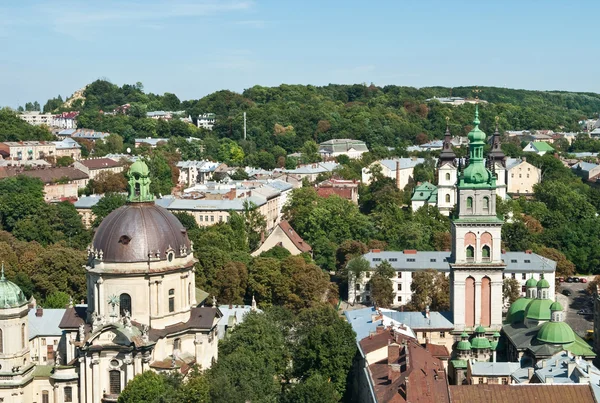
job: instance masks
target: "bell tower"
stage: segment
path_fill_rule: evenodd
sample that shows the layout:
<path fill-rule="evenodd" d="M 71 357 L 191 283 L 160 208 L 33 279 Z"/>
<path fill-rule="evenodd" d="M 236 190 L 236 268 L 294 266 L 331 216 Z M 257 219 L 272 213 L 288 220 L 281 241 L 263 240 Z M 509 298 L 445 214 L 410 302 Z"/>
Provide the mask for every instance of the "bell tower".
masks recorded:
<path fill-rule="evenodd" d="M 480 128 L 478 105 L 476 105 L 475 116 L 473 123 L 474 127 L 468 135 L 469 143 L 469 161 L 463 172 L 459 173 L 457 188 L 457 210 L 451 221 L 452 244 L 451 269 L 451 301 L 455 331 L 472 330 L 479 325 L 492 330 L 499 330 L 502 324 L 502 273 L 505 266 L 501 256 L 501 228 L 504 221 L 496 216 L 496 179 L 492 172 L 485 166 L 483 152 L 486 135 Z"/>

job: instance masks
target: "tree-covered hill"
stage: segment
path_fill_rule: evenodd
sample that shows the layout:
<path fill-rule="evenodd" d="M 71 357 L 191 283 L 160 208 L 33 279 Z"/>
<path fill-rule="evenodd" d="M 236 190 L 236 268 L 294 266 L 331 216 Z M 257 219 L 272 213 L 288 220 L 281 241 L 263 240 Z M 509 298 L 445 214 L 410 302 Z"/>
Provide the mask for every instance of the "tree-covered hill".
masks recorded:
<path fill-rule="evenodd" d="M 54 138 L 48 130 L 47 128 L 31 126 L 17 116 L 15 112 L 7 108 L 0 109 L 0 141 L 12 141 L 35 140 L 53 140 Z"/>

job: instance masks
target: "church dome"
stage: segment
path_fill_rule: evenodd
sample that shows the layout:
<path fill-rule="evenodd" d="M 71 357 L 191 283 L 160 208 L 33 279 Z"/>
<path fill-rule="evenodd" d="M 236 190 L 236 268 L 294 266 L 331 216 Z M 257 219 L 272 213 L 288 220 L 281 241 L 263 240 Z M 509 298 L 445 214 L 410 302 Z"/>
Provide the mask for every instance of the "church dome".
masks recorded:
<path fill-rule="evenodd" d="M 570 343 L 575 341 L 575 335 L 572 329 L 567 323 L 563 322 L 548 322 L 543 324 L 538 332 L 536 337 L 539 341 L 552 344 L 563 344 Z"/>
<path fill-rule="evenodd" d="M 528 288 L 536 288 L 538 284 L 537 280 L 535 280 L 532 276 L 531 278 L 527 280 L 525 285 L 527 289 Z"/>
<path fill-rule="evenodd" d="M 2 267 L 2 273 L 0 279 L 0 309 L 4 309 L 20 307 L 28 302 L 20 287 L 5 278 L 4 274 L 4 270 Z"/>
<path fill-rule="evenodd" d="M 555 301 L 550 307 L 550 311 L 563 311 L 563 306 L 557 301 Z"/>
<path fill-rule="evenodd" d="M 154 204 L 154 197 L 150 191 L 149 169 L 144 161 L 138 160 L 130 168 L 127 174 L 129 186 L 128 203 L 114 211 L 104 218 L 96 231 L 92 244 L 92 248 L 99 260 L 111 263 L 127 263 L 166 260 L 170 261 L 176 257 L 186 256 L 191 250 L 191 245 L 185 228 L 175 216 L 167 210 Z"/>
<path fill-rule="evenodd" d="M 525 315 L 525 311 L 527 307 L 532 301 L 532 299 L 524 297 L 521 297 L 513 302 L 510 307 L 507 313 L 506 320 L 507 322 L 512 324 L 524 321 Z"/>
<path fill-rule="evenodd" d="M 550 307 L 553 303 L 553 301 L 548 299 L 534 299 L 527 307 L 525 313 L 525 318 L 529 319 L 541 321 L 546 321 L 551 319 Z"/>
<path fill-rule="evenodd" d="M 459 351 L 467 351 L 471 350 L 471 344 L 468 340 L 468 334 L 464 331 L 461 335 L 461 340 L 457 343 L 456 348 Z"/>
<path fill-rule="evenodd" d="M 478 337 L 480 336 L 476 337 L 472 340 L 471 345 L 473 349 L 490 349 L 491 347 L 490 341 L 485 337 Z"/>
<path fill-rule="evenodd" d="M 550 288 L 550 284 L 549 283 L 546 279 L 542 277 L 537 283 L 537 288 Z"/>
<path fill-rule="evenodd" d="M 103 219 L 95 234 L 92 244 L 93 249 L 102 253 L 101 260 L 105 262 L 118 263 L 147 262 L 150 258 L 158 260 L 170 260 L 174 257 L 181 257 L 180 248 L 185 247 L 186 253 L 191 250 L 187 232 L 178 219 L 169 211 L 152 203 L 130 203 L 112 212 Z M 173 255 L 168 254 L 172 251 Z"/>

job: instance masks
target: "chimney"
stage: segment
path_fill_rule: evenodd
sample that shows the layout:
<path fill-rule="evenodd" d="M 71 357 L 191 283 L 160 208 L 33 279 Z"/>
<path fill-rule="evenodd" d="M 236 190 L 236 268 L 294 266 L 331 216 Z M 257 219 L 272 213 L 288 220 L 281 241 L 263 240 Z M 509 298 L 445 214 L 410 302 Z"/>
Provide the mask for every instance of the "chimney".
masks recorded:
<path fill-rule="evenodd" d="M 554 382 L 553 376 L 548 375 L 548 376 L 545 377 L 545 383 L 548 384 L 553 384 Z"/>
<path fill-rule="evenodd" d="M 525 253 L 527 254 L 531 254 L 532 252 L 532 250 L 526 250 Z"/>
<path fill-rule="evenodd" d="M 390 365 L 397 364 L 399 360 L 400 356 L 400 345 L 399 345 L 395 343 L 393 344 L 389 344 L 388 347 L 388 364 Z"/>
<path fill-rule="evenodd" d="M 544 368 L 546 367 L 546 360 L 541 360 L 541 367 Z"/>
<path fill-rule="evenodd" d="M 371 252 L 374 253 L 379 253 L 382 251 L 379 249 L 372 249 Z"/>
<path fill-rule="evenodd" d="M 528 379 L 530 382 L 534 374 L 534 369 L 533 367 L 529 367 L 528 370 Z"/>
<path fill-rule="evenodd" d="M 573 360 L 572 362 L 568 362 L 567 366 L 568 372 L 568 377 L 572 377 L 571 376 L 576 366 L 576 364 Z"/>
<path fill-rule="evenodd" d="M 526 156 L 522 156 L 521 158 L 523 162 L 526 162 L 527 158 Z"/>
<path fill-rule="evenodd" d="M 396 176 L 395 174 L 396 186 L 399 190 L 400 189 L 400 160 L 396 161 Z"/>
<path fill-rule="evenodd" d="M 37 307 L 36 312 L 36 317 L 42 317 L 43 315 L 43 308 L 41 307 Z"/>
<path fill-rule="evenodd" d="M 430 316 L 430 309 L 428 305 L 427 305 L 425 309 L 425 314 L 426 318 L 428 318 L 429 320 Z"/>
<path fill-rule="evenodd" d="M 417 254 L 417 250 L 413 249 L 408 249 L 410 250 L 404 250 L 403 253 L 406 254 Z"/>
<path fill-rule="evenodd" d="M 376 334 L 382 334 L 384 332 L 385 328 L 383 325 L 377 325 L 376 328 Z"/>

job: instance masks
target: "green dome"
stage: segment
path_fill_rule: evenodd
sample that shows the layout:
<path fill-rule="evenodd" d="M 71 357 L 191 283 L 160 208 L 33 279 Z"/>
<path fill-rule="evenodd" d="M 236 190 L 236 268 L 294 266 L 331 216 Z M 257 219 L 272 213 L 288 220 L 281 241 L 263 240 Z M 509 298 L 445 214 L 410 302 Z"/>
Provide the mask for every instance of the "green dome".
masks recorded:
<path fill-rule="evenodd" d="M 491 347 L 490 341 L 485 337 L 476 337 L 472 340 L 471 345 L 473 349 L 490 349 Z"/>
<path fill-rule="evenodd" d="M 27 303 L 25 296 L 20 288 L 15 284 L 7 280 L 4 276 L 4 273 L 2 269 L 2 274 L 0 278 L 0 309 L 12 308 L 19 307 Z"/>
<path fill-rule="evenodd" d="M 473 123 L 474 127 L 468 134 L 468 138 L 469 142 L 473 143 L 476 142 L 480 142 L 484 143 L 485 142 L 487 137 L 485 133 L 479 128 L 480 121 L 479 120 L 478 106 L 476 106 L 475 117 Z"/>
<path fill-rule="evenodd" d="M 562 311 L 564 310 L 562 305 L 557 301 L 555 301 L 550 307 L 550 311 Z"/>
<path fill-rule="evenodd" d="M 484 327 L 480 325 L 475 329 L 476 334 L 477 333 L 485 333 L 486 331 Z"/>
<path fill-rule="evenodd" d="M 544 277 L 537 282 L 537 288 L 550 288 L 550 284 Z"/>
<path fill-rule="evenodd" d="M 128 173 L 130 176 L 136 174 L 136 173 L 140 176 L 144 176 L 144 177 L 149 175 L 149 169 L 147 165 L 143 160 L 139 159 L 133 163 L 130 167 Z"/>
<path fill-rule="evenodd" d="M 497 332 L 494 332 L 493 337 L 499 338 L 501 336 L 499 332 L 495 331 Z"/>
<path fill-rule="evenodd" d="M 525 311 L 527 307 L 533 300 L 525 297 L 521 297 L 512 303 L 507 313 L 506 320 L 507 322 L 512 324 L 524 321 L 525 315 Z"/>
<path fill-rule="evenodd" d="M 464 183 L 469 184 L 479 184 L 486 183 L 490 182 L 491 178 L 491 173 L 483 164 L 475 163 L 470 163 L 465 169 L 463 175 Z"/>
<path fill-rule="evenodd" d="M 550 306 L 553 304 L 553 301 L 546 299 L 534 299 L 527 307 L 525 313 L 525 317 L 529 319 L 538 320 L 550 320 L 551 318 Z"/>
<path fill-rule="evenodd" d="M 471 344 L 468 340 L 469 335 L 464 331 L 463 332 L 460 336 L 462 340 L 458 342 L 456 346 L 457 350 L 462 351 L 467 351 L 471 350 Z"/>
<path fill-rule="evenodd" d="M 563 344 L 570 343 L 575 341 L 575 335 L 572 329 L 567 323 L 563 322 L 548 322 L 543 324 L 537 334 L 537 339 L 542 342 L 554 344 Z"/>
<path fill-rule="evenodd" d="M 532 276 L 531 278 L 526 281 L 526 288 L 536 288 L 538 283 Z"/>
<path fill-rule="evenodd" d="M 490 343 L 491 349 L 495 351 L 497 349 L 498 345 L 498 341 L 493 341 Z"/>

